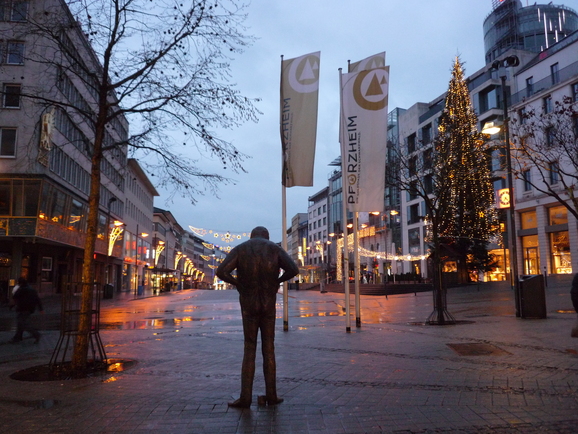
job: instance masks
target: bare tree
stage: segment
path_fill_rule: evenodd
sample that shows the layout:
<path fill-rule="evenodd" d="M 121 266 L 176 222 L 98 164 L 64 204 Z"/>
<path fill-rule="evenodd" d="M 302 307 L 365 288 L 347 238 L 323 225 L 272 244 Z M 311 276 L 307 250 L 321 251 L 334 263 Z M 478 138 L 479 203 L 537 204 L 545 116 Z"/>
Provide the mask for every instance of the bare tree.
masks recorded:
<path fill-rule="evenodd" d="M 534 189 L 542 194 L 555 198 L 559 203 L 567 208 L 568 212 L 578 219 L 578 197 L 576 196 L 578 184 L 578 107 L 571 97 L 565 97 L 560 101 L 553 102 L 551 113 L 545 113 L 540 109 L 531 108 L 521 113 L 519 117 L 511 122 L 511 129 L 513 164 L 513 171 L 517 178 L 522 179 Z"/>
<path fill-rule="evenodd" d="M 99 207 L 104 205 L 101 190 L 103 164 L 129 149 L 154 176 L 159 186 L 171 185 L 174 192 L 193 200 L 207 189 L 215 189 L 229 178 L 204 171 L 195 160 L 202 154 L 210 154 L 235 171 L 242 171 L 243 154 L 227 141 L 220 138 L 213 130 L 233 128 L 246 121 L 255 121 L 259 113 L 252 100 L 240 94 L 230 80 L 230 59 L 253 41 L 243 25 L 246 6 L 235 0 L 217 1 L 197 0 L 181 2 L 169 0 L 48 0 L 31 2 L 27 21 L 11 28 L 11 38 L 27 39 L 26 63 L 35 65 L 43 82 L 22 89 L 22 98 L 56 112 L 79 128 L 80 150 L 90 159 L 91 175 L 87 229 L 82 272 L 82 294 L 80 324 L 72 359 L 73 371 L 82 372 L 86 367 L 89 344 L 90 316 L 94 277 L 93 257 L 97 235 Z"/>

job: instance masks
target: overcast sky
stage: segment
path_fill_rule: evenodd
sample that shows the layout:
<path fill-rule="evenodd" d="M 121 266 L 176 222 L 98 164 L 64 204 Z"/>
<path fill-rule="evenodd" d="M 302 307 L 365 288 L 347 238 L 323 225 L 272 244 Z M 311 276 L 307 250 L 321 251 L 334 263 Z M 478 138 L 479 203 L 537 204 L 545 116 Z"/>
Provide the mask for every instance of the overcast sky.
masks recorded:
<path fill-rule="evenodd" d="M 430 102 L 447 90 L 452 64 L 457 54 L 465 62 L 466 77 L 484 67 L 483 21 L 492 9 L 492 0 L 290 0 L 253 0 L 248 9 L 248 32 L 259 39 L 232 63 L 233 81 L 244 95 L 263 99 L 257 106 L 263 114 L 257 123 L 249 123 L 234 131 L 216 131 L 224 138 L 231 140 L 240 151 L 251 156 L 243 165 L 248 173 L 237 174 L 221 170 L 221 164 L 214 164 L 215 170 L 236 180 L 236 184 L 223 186 L 218 198 L 209 194 L 200 197 L 194 207 L 186 200 L 175 199 L 173 203 L 166 203 L 167 194 L 160 189 L 161 196 L 155 199 L 155 206 L 170 210 L 184 228 L 191 226 L 220 232 L 249 233 L 254 226 L 263 225 L 269 229 L 273 241 L 282 241 L 282 224 L 281 147 L 279 132 L 279 88 L 281 55 L 288 59 L 317 51 L 321 51 L 319 105 L 314 187 L 294 187 L 287 189 L 287 225 L 295 214 L 307 211 L 309 197 L 327 186 L 328 175 L 334 169 L 327 165 L 339 155 L 338 132 L 339 108 L 339 68 L 347 69 L 347 60 L 356 61 L 380 52 L 386 51 L 386 64 L 390 65 L 389 111 L 396 107 L 408 108 L 417 102 Z M 578 0 L 554 1 L 577 10 Z M 207 235 L 205 239 L 225 246 Z M 212 165 L 209 161 L 201 160 L 201 164 Z"/>

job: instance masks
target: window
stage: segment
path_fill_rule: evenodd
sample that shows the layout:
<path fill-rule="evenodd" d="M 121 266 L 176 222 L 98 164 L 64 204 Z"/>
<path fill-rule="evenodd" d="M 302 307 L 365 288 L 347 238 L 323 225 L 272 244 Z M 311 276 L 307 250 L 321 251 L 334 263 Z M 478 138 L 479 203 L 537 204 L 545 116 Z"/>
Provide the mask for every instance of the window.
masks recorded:
<path fill-rule="evenodd" d="M 533 95 L 533 77 L 530 77 L 526 79 L 526 96 L 528 97 L 532 95 Z"/>
<path fill-rule="evenodd" d="M 568 224 L 568 211 L 566 207 L 562 205 L 548 208 L 548 216 L 549 220 L 548 222 L 550 226 L 562 224 Z"/>
<path fill-rule="evenodd" d="M 433 151 L 431 148 L 424 151 L 423 158 L 423 166 L 424 170 L 427 170 L 432 169 L 433 165 Z"/>
<path fill-rule="evenodd" d="M 13 21 L 17 21 L 22 22 L 26 21 L 28 10 L 28 1 L 14 1 L 12 4 L 10 20 Z"/>
<path fill-rule="evenodd" d="M 547 127 L 545 131 L 546 146 L 549 148 L 553 147 L 555 145 L 556 137 L 556 132 L 554 127 Z"/>
<path fill-rule="evenodd" d="M 24 62 L 24 43 L 15 41 L 9 41 L 7 45 L 6 62 L 8 64 L 22 65 Z"/>
<path fill-rule="evenodd" d="M 3 108 L 20 108 L 20 104 L 21 86 L 18 84 L 5 84 L 3 90 Z"/>
<path fill-rule="evenodd" d="M 573 84 L 572 85 L 572 92 L 573 102 L 577 102 L 578 100 L 578 82 Z"/>
<path fill-rule="evenodd" d="M 15 156 L 16 140 L 16 128 L 0 128 L 0 156 Z"/>
<path fill-rule="evenodd" d="M 413 156 L 415 157 L 411 157 L 408 162 L 408 172 L 410 177 L 412 177 L 416 175 L 417 173 L 417 156 Z"/>
<path fill-rule="evenodd" d="M 551 73 L 551 77 L 552 85 L 553 85 L 557 84 L 560 80 L 559 73 L 559 64 L 557 63 L 554 64 L 550 66 Z"/>
<path fill-rule="evenodd" d="M 520 213 L 521 228 L 524 229 L 530 229 L 537 228 L 537 215 L 535 210 L 531 210 L 533 211 L 528 211 Z"/>
<path fill-rule="evenodd" d="M 432 194 L 434 189 L 433 186 L 434 186 L 433 177 L 431 174 L 426 176 L 425 176 L 423 180 L 424 186 L 424 190 L 426 194 Z"/>
<path fill-rule="evenodd" d="M 409 207 L 408 212 L 409 219 L 408 220 L 408 224 L 412 224 L 417 223 L 420 221 L 419 210 L 419 204 L 414 204 Z"/>
<path fill-rule="evenodd" d="M 18 0 L 10 1 L 5 0 L 0 2 L 0 21 L 16 21 L 21 22 L 26 21 L 27 14 L 28 10 L 28 1 L 16 1 Z"/>
<path fill-rule="evenodd" d="M 429 144 L 431 141 L 431 124 L 428 124 L 422 128 L 422 140 L 423 144 Z"/>
<path fill-rule="evenodd" d="M 532 187 L 531 182 L 532 182 L 531 177 L 531 172 L 528 168 L 528 170 L 524 170 L 522 173 L 523 183 L 524 181 L 524 191 L 531 191 Z"/>
<path fill-rule="evenodd" d="M 414 133 L 407 138 L 408 149 L 408 153 L 412 153 L 415 152 L 416 148 L 416 134 Z"/>
<path fill-rule="evenodd" d="M 518 111 L 519 121 L 521 125 L 526 124 L 526 117 L 527 119 L 526 111 L 525 107 L 523 108 L 522 108 Z"/>
<path fill-rule="evenodd" d="M 556 184 L 559 182 L 560 178 L 560 171 L 559 173 L 560 168 L 558 162 L 551 162 L 549 165 L 549 182 L 552 186 L 552 184 Z"/>
<path fill-rule="evenodd" d="M 551 113 L 552 111 L 552 99 L 551 94 L 543 99 L 543 110 L 545 114 Z"/>

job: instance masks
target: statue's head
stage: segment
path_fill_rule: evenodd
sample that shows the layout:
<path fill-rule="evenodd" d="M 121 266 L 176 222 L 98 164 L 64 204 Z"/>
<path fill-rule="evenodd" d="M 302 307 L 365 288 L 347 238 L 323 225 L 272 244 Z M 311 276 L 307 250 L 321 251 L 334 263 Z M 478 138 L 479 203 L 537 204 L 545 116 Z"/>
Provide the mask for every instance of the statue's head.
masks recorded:
<path fill-rule="evenodd" d="M 251 233 L 250 238 L 263 238 L 269 240 L 269 233 L 267 229 L 262 226 L 258 226 L 253 229 Z"/>

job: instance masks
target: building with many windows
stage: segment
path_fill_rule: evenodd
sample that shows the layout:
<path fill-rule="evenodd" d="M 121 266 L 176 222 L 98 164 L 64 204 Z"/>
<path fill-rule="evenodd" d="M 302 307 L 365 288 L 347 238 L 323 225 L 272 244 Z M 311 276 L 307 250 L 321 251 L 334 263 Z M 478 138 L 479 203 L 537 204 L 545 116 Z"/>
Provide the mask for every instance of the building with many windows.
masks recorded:
<path fill-rule="evenodd" d="M 575 181 L 578 169 L 574 157 L 578 144 L 578 39 L 578 31 L 563 40 L 543 51 L 517 70 L 514 75 L 510 110 L 511 128 L 514 145 L 539 153 L 541 157 L 530 162 L 524 155 L 515 155 L 520 162 L 514 165 L 519 175 L 515 182 L 516 219 L 518 251 L 518 268 L 522 274 L 538 274 L 545 271 L 550 274 L 563 274 L 576 272 L 578 268 L 578 239 L 577 218 L 561 203 L 568 202 L 575 211 L 577 206 L 571 202 L 577 191 Z M 561 111 L 562 106 L 573 109 L 573 113 Z M 527 133 L 535 136 L 526 138 Z"/>
<path fill-rule="evenodd" d="M 74 50 L 76 61 L 97 71 L 100 66 L 84 34 L 72 18 L 64 1 L 48 0 L 43 2 L 31 1 L 4 1 L 0 10 L 1 57 L 2 107 L 0 115 L 0 292 L 3 296 L 16 278 L 23 274 L 42 293 L 61 292 L 66 284 L 79 281 L 83 257 L 90 178 L 91 147 L 94 139 L 93 129 L 70 106 L 82 107 L 89 114 L 95 99 L 90 77 L 79 76 L 75 70 L 46 60 L 57 55 L 58 49 L 54 41 L 31 32 L 28 22 L 53 14 L 70 21 L 67 31 L 59 34 L 62 43 Z M 109 249 L 107 221 L 122 221 L 125 215 L 127 167 L 128 163 L 126 146 L 119 145 L 106 152 L 101 167 L 100 213 L 95 266 L 97 282 L 116 281 L 125 257 L 120 236 Z M 120 116 L 108 126 L 106 144 L 121 143 L 127 139 L 128 123 Z M 61 101 L 58 106 L 44 103 L 44 101 Z M 115 272 L 106 272 L 109 264 L 117 268 Z"/>
<path fill-rule="evenodd" d="M 309 197 L 308 218 L 308 235 L 305 256 L 305 266 L 308 271 L 307 277 L 304 276 L 308 282 L 319 282 L 326 279 L 327 275 L 329 259 L 328 256 L 329 249 L 328 226 L 328 192 L 329 188 L 327 186 L 315 194 Z"/>

